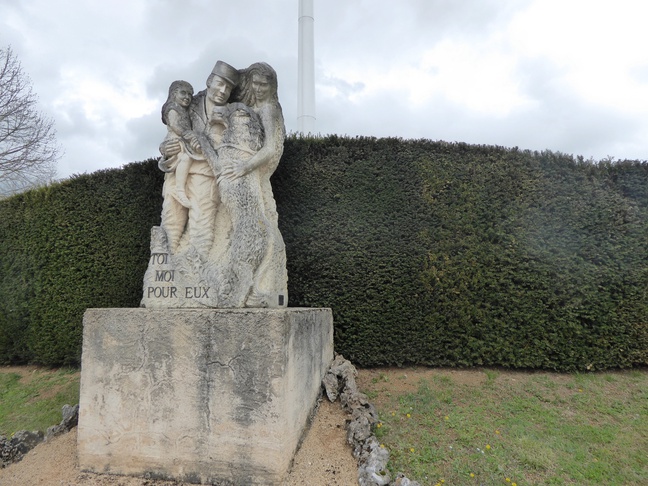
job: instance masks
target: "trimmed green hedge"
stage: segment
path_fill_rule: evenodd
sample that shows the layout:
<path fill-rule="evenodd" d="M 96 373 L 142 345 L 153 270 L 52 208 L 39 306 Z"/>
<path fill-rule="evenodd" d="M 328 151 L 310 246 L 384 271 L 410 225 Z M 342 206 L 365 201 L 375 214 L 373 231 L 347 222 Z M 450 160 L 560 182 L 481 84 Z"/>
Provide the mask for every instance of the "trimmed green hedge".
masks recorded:
<path fill-rule="evenodd" d="M 388 139 L 348 139 L 332 138 L 289 144 L 277 180 L 282 229 L 287 243 L 292 305 L 329 306 L 335 311 L 336 349 L 363 366 L 414 363 L 440 366 L 495 365 L 566 370 L 624 367 L 648 363 L 648 213 L 648 164 L 635 162 L 592 164 L 551 152 L 537 153 L 494 147 Z"/>
<path fill-rule="evenodd" d="M 156 161 L 128 165 L 121 169 L 100 171 L 90 175 L 82 175 L 57 185 L 25 193 L 0 202 L 0 362 L 36 362 L 48 365 L 79 364 L 83 313 L 87 307 L 136 307 L 141 297 L 142 277 L 148 261 L 150 226 L 159 224 L 161 200 L 161 179 Z"/>
<path fill-rule="evenodd" d="M 604 369 L 648 364 L 648 163 L 635 161 L 590 163 L 561 154 L 442 142 L 332 137 L 324 138 L 289 138 L 273 182 L 288 259 L 290 306 L 331 306 L 335 316 L 335 349 L 360 366 L 416 364 L 439 366 L 493 365 L 564 370 Z M 147 263 L 150 226 L 159 223 L 162 175 L 153 160 L 112 171 L 103 171 L 0 202 L 0 362 L 33 361 L 48 364 L 79 362 L 81 319 L 85 307 L 133 307 L 139 304 L 143 274 Z"/>

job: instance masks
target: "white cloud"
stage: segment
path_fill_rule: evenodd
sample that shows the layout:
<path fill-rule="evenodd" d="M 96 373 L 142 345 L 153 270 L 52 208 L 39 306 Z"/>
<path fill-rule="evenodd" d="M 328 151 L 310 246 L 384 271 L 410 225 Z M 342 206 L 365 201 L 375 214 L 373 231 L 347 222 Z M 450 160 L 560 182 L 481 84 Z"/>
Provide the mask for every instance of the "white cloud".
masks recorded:
<path fill-rule="evenodd" d="M 580 97 L 587 102 L 636 114 L 645 113 L 648 108 L 648 83 L 641 82 L 631 76 L 637 69 L 648 65 L 648 50 L 639 47 L 648 45 L 648 32 L 643 21 L 648 15 L 648 4 L 635 0 L 604 1 L 598 0 L 583 1 L 579 0 L 546 0 L 535 2 L 529 9 L 517 14 L 509 27 L 510 42 L 520 58 L 544 58 L 563 71 L 563 81 Z"/>
<path fill-rule="evenodd" d="M 434 72 L 430 80 L 430 86 L 435 94 L 443 93 L 449 100 L 479 114 L 490 114 L 497 117 L 505 116 L 517 109 L 522 108 L 531 101 L 519 92 L 518 84 L 514 77 L 515 71 L 515 59 L 497 46 L 500 42 L 496 39 L 490 39 L 485 43 L 477 45 L 466 42 L 442 41 L 433 49 L 423 53 L 420 72 Z M 415 94 L 412 98 L 427 101 L 424 91 Z M 425 89 L 424 83 L 413 83 L 420 91 Z"/>
<path fill-rule="evenodd" d="M 643 24 L 648 16 L 648 4 L 642 0 L 402 0 L 393 3 L 381 0 L 315 0 L 317 129 L 321 133 L 439 139 L 562 151 L 586 156 L 648 159 L 648 31 Z M 32 80 L 44 110 L 55 119 L 60 141 L 67 152 L 60 166 L 61 175 L 116 166 L 157 155 L 157 146 L 165 132 L 158 113 L 171 81 L 184 78 L 200 90 L 216 60 L 222 59 L 240 68 L 262 59 L 274 66 L 279 75 L 279 92 L 288 131 L 297 130 L 297 0 L 240 0 L 236 2 L 205 0 L 115 0 L 103 3 L 97 0 L 0 0 L 0 45 L 11 44 Z"/>
<path fill-rule="evenodd" d="M 141 116 L 151 112 L 157 108 L 159 100 L 146 98 L 145 83 L 146 77 L 138 73 L 130 73 L 130 76 L 125 76 L 117 83 L 111 83 L 94 74 L 82 69 L 76 69 L 62 69 L 60 73 L 62 89 L 58 97 L 54 99 L 53 106 L 59 111 L 65 112 L 67 107 L 73 105 L 80 105 L 89 122 L 100 125 L 113 118 L 120 119 L 129 119 Z"/>

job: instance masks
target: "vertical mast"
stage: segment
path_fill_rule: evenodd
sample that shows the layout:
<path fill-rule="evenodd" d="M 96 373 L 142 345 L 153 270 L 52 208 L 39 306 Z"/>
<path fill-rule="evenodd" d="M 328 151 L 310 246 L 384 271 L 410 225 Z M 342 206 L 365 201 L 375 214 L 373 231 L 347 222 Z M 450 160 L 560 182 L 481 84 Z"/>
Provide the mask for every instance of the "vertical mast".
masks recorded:
<path fill-rule="evenodd" d="M 314 134 L 315 130 L 315 102 L 314 79 L 314 15 L 313 0 L 299 0 L 299 21 L 298 76 L 298 128 L 301 133 L 306 134 Z"/>

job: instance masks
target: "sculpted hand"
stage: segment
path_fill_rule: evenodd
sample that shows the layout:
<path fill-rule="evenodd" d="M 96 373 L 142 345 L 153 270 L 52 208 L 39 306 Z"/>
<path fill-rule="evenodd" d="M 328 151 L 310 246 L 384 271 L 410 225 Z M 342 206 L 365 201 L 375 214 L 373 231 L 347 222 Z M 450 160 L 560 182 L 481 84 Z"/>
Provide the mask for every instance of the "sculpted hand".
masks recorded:
<path fill-rule="evenodd" d="M 219 175 L 217 181 L 219 183 L 224 180 L 233 181 L 249 173 L 249 169 L 245 163 L 242 163 L 237 165 L 231 164 L 224 166 Z"/>
<path fill-rule="evenodd" d="M 180 141 L 177 139 L 164 142 L 160 145 L 160 151 L 163 156 L 168 159 L 176 155 L 181 151 L 182 147 Z"/>
<path fill-rule="evenodd" d="M 188 138 L 190 145 L 190 146 L 196 153 L 200 153 L 202 152 L 201 147 L 201 145 L 198 138 L 195 134 L 191 134 Z"/>

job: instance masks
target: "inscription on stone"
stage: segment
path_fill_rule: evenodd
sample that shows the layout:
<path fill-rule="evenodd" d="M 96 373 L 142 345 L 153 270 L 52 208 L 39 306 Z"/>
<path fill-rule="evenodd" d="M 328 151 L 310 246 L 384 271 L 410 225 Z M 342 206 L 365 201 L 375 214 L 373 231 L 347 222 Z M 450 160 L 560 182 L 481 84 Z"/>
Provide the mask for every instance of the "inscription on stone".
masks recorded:
<path fill-rule="evenodd" d="M 148 287 L 147 292 L 147 298 L 177 298 L 177 287 Z"/>

